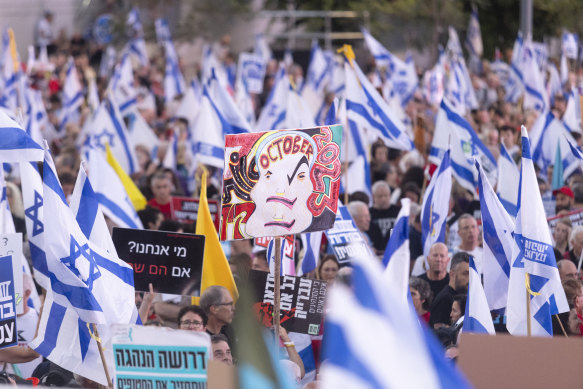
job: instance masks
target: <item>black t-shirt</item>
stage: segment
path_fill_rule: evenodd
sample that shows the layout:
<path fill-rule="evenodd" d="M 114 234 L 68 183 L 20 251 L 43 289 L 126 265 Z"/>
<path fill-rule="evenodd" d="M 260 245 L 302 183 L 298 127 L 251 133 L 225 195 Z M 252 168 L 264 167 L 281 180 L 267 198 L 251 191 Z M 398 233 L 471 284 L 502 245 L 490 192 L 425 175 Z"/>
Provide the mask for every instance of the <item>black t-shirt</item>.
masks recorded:
<path fill-rule="evenodd" d="M 436 296 L 432 304 L 430 311 L 431 312 L 429 325 L 432 327 L 437 323 L 443 323 L 449 325 L 450 323 L 450 317 L 452 306 L 454 300 L 454 296 L 458 294 L 455 290 L 448 285 Z"/>
<path fill-rule="evenodd" d="M 367 232 L 372 242 L 373 246 L 376 250 L 384 252 L 389 238 L 389 234 L 395 223 L 400 208 L 394 205 L 392 205 L 387 209 L 382 210 L 374 208 L 369 208 L 371 220 L 369 229 Z"/>
<path fill-rule="evenodd" d="M 428 282 L 433 293 L 433 297 L 434 301 L 435 299 L 440 292 L 449 284 L 450 276 L 449 278 L 449 273 L 446 273 L 446 275 L 443 279 L 439 280 L 430 280 L 427 275 L 427 273 L 422 274 L 418 277 Z"/>

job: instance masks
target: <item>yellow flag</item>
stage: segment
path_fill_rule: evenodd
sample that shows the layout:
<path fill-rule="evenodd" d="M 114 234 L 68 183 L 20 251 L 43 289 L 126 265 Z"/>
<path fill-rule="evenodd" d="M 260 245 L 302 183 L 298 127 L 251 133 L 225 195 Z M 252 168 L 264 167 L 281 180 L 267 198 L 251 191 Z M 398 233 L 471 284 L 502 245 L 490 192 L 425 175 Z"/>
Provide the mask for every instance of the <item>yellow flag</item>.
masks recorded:
<path fill-rule="evenodd" d="M 219 241 L 218 235 L 209 209 L 207 197 L 206 182 L 207 174 L 205 169 L 202 176 L 200 198 L 196 226 L 196 235 L 205 235 L 205 246 L 203 260 L 201 290 L 201 294 L 209 287 L 213 285 L 219 285 L 227 288 L 235 301 L 238 297 L 238 291 L 228 262 Z M 192 304 L 199 304 L 199 297 L 192 297 Z"/>
<path fill-rule="evenodd" d="M 113 155 L 108 144 L 106 144 L 106 158 L 108 163 L 114 170 L 120 179 L 128 196 L 137 212 L 145 208 L 147 204 L 147 200 L 140 191 L 133 181 L 127 174 L 119 164 Z"/>

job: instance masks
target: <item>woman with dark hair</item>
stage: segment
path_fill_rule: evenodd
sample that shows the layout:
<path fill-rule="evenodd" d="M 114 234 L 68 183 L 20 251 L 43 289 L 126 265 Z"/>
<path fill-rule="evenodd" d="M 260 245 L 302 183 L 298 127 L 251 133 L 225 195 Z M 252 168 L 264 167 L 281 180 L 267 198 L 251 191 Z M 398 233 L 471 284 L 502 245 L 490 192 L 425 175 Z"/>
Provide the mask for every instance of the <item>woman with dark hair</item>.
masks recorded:
<path fill-rule="evenodd" d="M 428 325 L 430 316 L 429 308 L 433 299 L 433 294 L 430 287 L 428 282 L 422 279 L 415 277 L 411 277 L 409 283 L 410 291 L 413 303 L 416 311 L 420 319 L 423 319 Z"/>
<path fill-rule="evenodd" d="M 204 310 L 200 307 L 196 305 L 193 305 L 184 307 L 179 311 L 178 316 L 178 323 L 179 329 L 200 332 L 204 332 L 206 327 L 208 318 Z"/>
<path fill-rule="evenodd" d="M 336 278 L 340 266 L 336 258 L 333 254 L 326 254 L 322 259 L 319 264 L 318 269 L 318 278 L 329 283 L 330 284 L 334 282 Z"/>

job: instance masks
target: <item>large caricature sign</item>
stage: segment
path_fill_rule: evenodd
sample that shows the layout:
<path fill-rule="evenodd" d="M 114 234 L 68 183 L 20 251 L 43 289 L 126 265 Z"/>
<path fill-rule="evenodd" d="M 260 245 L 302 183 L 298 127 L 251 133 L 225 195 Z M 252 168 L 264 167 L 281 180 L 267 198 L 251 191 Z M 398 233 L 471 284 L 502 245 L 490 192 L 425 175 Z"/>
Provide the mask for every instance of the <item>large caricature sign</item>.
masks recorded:
<path fill-rule="evenodd" d="M 297 130 L 283 130 L 226 136 L 225 162 L 220 236 L 222 240 L 243 239 L 268 236 L 280 236 L 305 232 L 325 230 L 333 226 L 337 209 L 341 172 L 340 151 L 342 132 L 342 126 L 337 125 Z"/>

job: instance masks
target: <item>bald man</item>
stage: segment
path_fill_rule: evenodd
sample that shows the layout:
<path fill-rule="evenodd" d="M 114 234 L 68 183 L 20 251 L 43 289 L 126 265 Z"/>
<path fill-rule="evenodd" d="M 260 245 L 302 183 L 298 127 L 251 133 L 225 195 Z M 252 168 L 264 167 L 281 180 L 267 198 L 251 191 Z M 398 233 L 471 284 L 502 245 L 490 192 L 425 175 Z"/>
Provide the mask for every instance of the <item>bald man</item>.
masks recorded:
<path fill-rule="evenodd" d="M 570 279 L 578 279 L 578 274 L 577 269 L 575 265 L 571 260 L 567 259 L 562 259 L 557 262 L 557 266 L 560 276 L 561 282 Z"/>
<path fill-rule="evenodd" d="M 440 291 L 449 284 L 450 278 L 447 269 L 448 264 L 450 260 L 449 253 L 446 245 L 438 242 L 433 244 L 430 249 L 429 254 L 427 257 L 427 261 L 429 268 L 425 273 L 418 277 L 428 282 L 435 298 Z"/>

